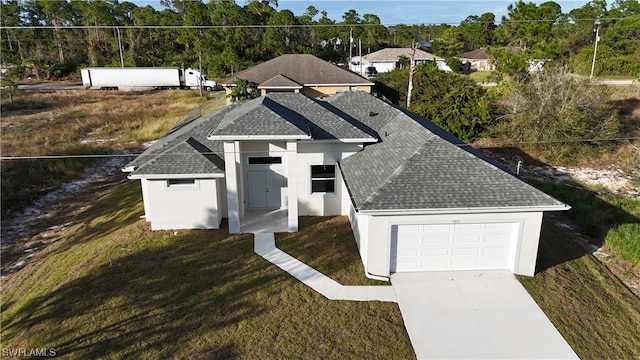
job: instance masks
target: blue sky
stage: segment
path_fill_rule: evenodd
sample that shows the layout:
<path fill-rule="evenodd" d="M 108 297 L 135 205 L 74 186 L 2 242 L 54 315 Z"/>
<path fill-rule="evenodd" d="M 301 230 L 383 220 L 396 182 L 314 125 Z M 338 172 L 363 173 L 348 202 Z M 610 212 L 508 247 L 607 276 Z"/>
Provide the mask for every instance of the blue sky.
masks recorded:
<path fill-rule="evenodd" d="M 278 9 L 289 9 L 296 15 L 301 15 L 310 4 L 320 11 L 326 10 L 330 19 L 342 21 L 342 15 L 350 9 L 355 9 L 360 15 L 371 13 L 380 17 L 383 24 L 422 24 L 441 23 L 458 24 L 469 15 L 480 15 L 487 12 L 492 12 L 498 21 L 502 16 L 507 14 L 508 5 L 516 2 L 516 0 L 509 1 L 499 0 L 405 0 L 392 1 L 388 0 L 352 0 L 348 1 L 328 0 L 278 0 Z M 589 0 L 556 0 L 564 13 L 584 5 Z M 162 8 L 159 4 L 159 0 L 130 0 L 140 6 L 151 5 L 158 9 Z M 238 0 L 238 4 L 243 5 L 247 3 L 243 0 Z M 547 1 L 533 1 L 538 5 Z"/>

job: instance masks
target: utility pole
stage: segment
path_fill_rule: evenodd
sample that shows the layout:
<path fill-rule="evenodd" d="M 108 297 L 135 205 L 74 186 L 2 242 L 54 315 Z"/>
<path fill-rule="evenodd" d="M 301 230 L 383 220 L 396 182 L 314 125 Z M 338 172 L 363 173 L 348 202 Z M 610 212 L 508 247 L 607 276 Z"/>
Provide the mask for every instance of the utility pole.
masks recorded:
<path fill-rule="evenodd" d="M 412 43 L 411 49 L 410 62 L 410 66 L 408 86 L 407 97 L 407 109 L 409 109 L 411 105 L 411 101 L 413 86 L 413 76 L 415 72 L 415 54 L 417 49 L 419 45 L 419 42 L 414 40 Z"/>
<path fill-rule="evenodd" d="M 600 28 L 599 24 L 599 20 L 596 20 L 595 25 L 597 26 L 596 30 L 595 39 L 594 53 L 592 63 L 591 71 L 590 75 L 590 79 L 592 79 L 594 74 L 595 64 L 596 60 L 597 50 L 599 39 L 599 28 Z"/>
<path fill-rule="evenodd" d="M 199 87 L 200 97 L 203 97 L 203 90 L 202 77 L 203 79 L 202 70 L 202 52 L 203 51 L 199 50 L 199 74 L 198 79 Z"/>
<path fill-rule="evenodd" d="M 116 27 L 117 37 L 118 37 L 119 51 L 120 59 L 121 63 L 121 67 L 124 68 L 123 55 L 122 45 L 121 40 L 121 36 L 120 31 L 118 27 Z"/>
<path fill-rule="evenodd" d="M 363 76 L 364 76 L 363 66 L 362 55 L 361 39 L 359 39 L 359 51 L 360 75 Z"/>
<path fill-rule="evenodd" d="M 351 27 L 349 38 L 350 38 L 349 43 L 349 63 L 351 66 L 352 62 L 352 54 L 353 40 L 352 29 Z"/>

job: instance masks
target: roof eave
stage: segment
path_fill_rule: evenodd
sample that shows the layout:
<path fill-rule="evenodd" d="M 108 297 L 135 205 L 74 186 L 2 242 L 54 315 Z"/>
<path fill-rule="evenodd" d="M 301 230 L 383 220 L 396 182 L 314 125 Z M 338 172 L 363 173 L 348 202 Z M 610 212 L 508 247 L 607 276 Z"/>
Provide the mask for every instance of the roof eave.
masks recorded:
<path fill-rule="evenodd" d="M 325 142 L 325 143 L 329 142 L 336 143 L 336 142 L 341 143 L 374 143 L 378 142 L 378 139 L 374 138 L 336 138 L 332 139 L 308 139 L 311 140 L 315 143 Z"/>
<path fill-rule="evenodd" d="M 191 179 L 195 178 L 200 179 L 224 178 L 225 174 L 221 173 L 214 174 L 208 173 L 210 174 L 132 174 L 127 176 L 128 179 L 145 179 L 152 180 L 175 179 Z"/>
<path fill-rule="evenodd" d="M 527 212 L 561 211 L 571 210 L 570 205 L 563 204 L 561 205 L 531 206 L 503 207 L 493 207 L 471 208 L 447 208 L 425 209 L 392 209 L 370 210 L 357 210 L 360 214 L 375 215 L 424 215 L 447 214 L 471 214 L 494 213 Z"/>
<path fill-rule="evenodd" d="M 210 135 L 206 138 L 209 140 L 233 141 L 240 140 L 304 140 L 313 139 L 308 135 Z"/>

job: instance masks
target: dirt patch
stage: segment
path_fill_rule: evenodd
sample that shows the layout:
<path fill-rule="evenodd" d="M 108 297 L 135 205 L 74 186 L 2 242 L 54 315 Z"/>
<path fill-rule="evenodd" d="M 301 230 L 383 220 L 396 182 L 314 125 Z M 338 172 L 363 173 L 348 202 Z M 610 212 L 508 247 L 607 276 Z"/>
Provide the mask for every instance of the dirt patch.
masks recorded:
<path fill-rule="evenodd" d="M 108 157 L 98 159 L 84 169 L 80 177 L 76 180 L 64 183 L 57 189 L 46 194 L 2 224 L 0 243 L 2 251 L 2 275 L 7 274 L 18 270 L 26 265 L 30 258 L 49 244 L 58 240 L 60 231 L 69 226 L 73 225 L 77 216 L 93 204 L 96 199 L 107 192 L 118 183 L 126 179 L 126 175 L 119 170 L 131 159 L 124 153 L 118 153 Z"/>
<path fill-rule="evenodd" d="M 570 218 L 560 213 L 549 213 L 548 217 L 555 225 L 578 243 L 586 252 L 591 254 L 603 264 L 636 296 L 640 299 L 640 269 L 636 268 L 628 262 L 620 258 L 613 253 L 610 253 L 601 247 L 595 245 L 596 241 L 583 234 L 578 230 L 578 226 L 572 222 Z"/>
<path fill-rule="evenodd" d="M 486 148 L 480 150 L 486 155 L 513 173 L 518 172 L 521 177 L 547 182 L 562 183 L 571 186 L 568 182 L 574 182 L 622 196 L 633 198 L 640 198 L 640 169 L 629 171 L 613 166 L 605 168 L 579 167 L 555 167 L 536 160 L 523 153 L 519 153 L 517 149 L 498 149 Z M 555 225 L 578 243 L 587 253 L 591 254 L 603 264 L 632 292 L 640 299 L 640 271 L 628 262 L 609 252 L 597 244 L 597 241 L 581 233 L 578 226 L 567 216 L 561 213 L 549 213 L 548 215 Z"/>

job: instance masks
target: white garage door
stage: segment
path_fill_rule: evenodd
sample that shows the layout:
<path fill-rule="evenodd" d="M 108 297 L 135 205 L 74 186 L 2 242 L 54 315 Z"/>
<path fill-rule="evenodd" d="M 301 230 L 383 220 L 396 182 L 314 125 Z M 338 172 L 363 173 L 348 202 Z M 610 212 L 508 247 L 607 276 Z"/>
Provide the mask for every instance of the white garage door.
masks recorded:
<path fill-rule="evenodd" d="M 513 269 L 518 231 L 518 223 L 450 223 L 448 224 L 397 225 L 392 226 L 391 243 L 391 272 L 428 271 L 505 269 Z"/>

